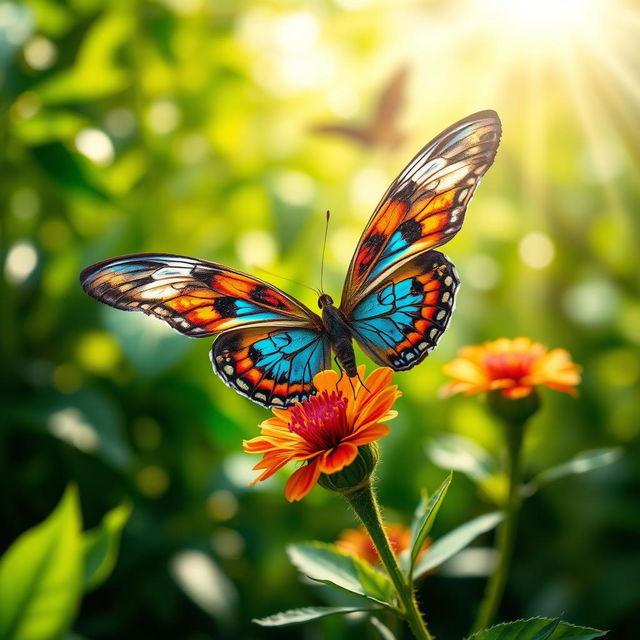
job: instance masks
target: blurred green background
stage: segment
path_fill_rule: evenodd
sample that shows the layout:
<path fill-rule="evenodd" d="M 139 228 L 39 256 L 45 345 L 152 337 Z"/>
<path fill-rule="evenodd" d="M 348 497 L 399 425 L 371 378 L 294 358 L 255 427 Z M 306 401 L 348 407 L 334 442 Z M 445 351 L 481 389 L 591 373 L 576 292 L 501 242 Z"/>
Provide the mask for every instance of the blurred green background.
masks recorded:
<path fill-rule="evenodd" d="M 379 488 L 389 519 L 407 523 L 423 486 L 435 489 L 444 473 L 429 461 L 424 446 L 442 431 L 465 435 L 499 456 L 501 432 L 477 398 L 438 399 L 442 366 L 465 344 L 520 334 L 569 351 L 585 371 L 578 400 L 548 391 L 527 439 L 527 475 L 559 463 L 583 449 L 619 446 L 626 452 L 616 464 L 547 486 L 525 504 L 502 620 L 542 614 L 611 630 L 612 639 L 636 638 L 640 600 L 639 509 L 640 358 L 639 239 L 640 10 L 634 1 L 413 1 L 33 0 L 0 3 L 2 320 L 2 395 L 0 551 L 51 512 L 70 480 L 78 484 L 86 528 L 128 496 L 134 504 L 114 574 L 83 601 L 72 631 L 78 638 L 344 638 L 369 634 L 360 621 L 327 620 L 277 631 L 261 630 L 249 621 L 288 607 L 329 603 L 321 588 L 301 582 L 285 556 L 285 544 L 310 539 L 331 541 L 355 522 L 338 497 L 318 489 L 298 505 L 285 503 L 286 472 L 257 487 L 247 488 L 256 459 L 242 453 L 241 444 L 269 414 L 225 387 L 211 372 L 208 340 L 188 340 L 148 318 L 104 307 L 81 292 L 77 274 L 91 262 L 129 252 L 172 252 L 214 260 L 264 276 L 257 267 L 318 287 L 324 211 L 331 208 L 324 288 L 337 297 L 360 231 L 387 186 L 422 145 L 452 122 L 479 109 L 496 109 L 505 131 L 496 160 L 473 199 L 463 230 L 446 248 L 463 281 L 453 322 L 434 354 L 421 367 L 395 376 L 404 394 L 390 435 L 384 441 Z M 437 638 L 460 638 L 470 624 L 485 582 L 482 576 L 453 577 L 443 572 L 425 579 L 418 595 Z M 434 530 L 436 536 L 491 508 L 469 479 L 458 473 Z M 362 140 L 318 130 L 333 123 L 364 127 Z M 272 279 L 314 309 L 316 296 L 300 286 Z M 190 598 L 204 582 L 204 611 Z"/>

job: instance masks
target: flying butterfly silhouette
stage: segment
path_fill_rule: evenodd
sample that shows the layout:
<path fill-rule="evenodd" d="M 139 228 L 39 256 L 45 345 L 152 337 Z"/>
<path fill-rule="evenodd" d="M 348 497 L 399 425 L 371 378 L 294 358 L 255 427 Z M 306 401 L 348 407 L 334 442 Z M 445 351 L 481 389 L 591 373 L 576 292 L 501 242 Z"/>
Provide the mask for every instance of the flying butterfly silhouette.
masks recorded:
<path fill-rule="evenodd" d="M 398 122 L 405 103 L 406 84 L 409 71 L 408 65 L 402 65 L 395 71 L 381 91 L 375 105 L 374 111 L 369 121 L 362 125 L 343 123 L 320 123 L 312 126 L 311 130 L 318 134 L 339 136 L 368 148 L 380 147 L 394 149 L 402 144 L 406 137 L 399 127 Z"/>
<path fill-rule="evenodd" d="M 190 338 L 220 335 L 211 346 L 213 371 L 230 387 L 264 407 L 286 407 L 314 393 L 313 376 L 320 371 L 331 367 L 331 352 L 350 378 L 357 374 L 352 338 L 375 363 L 404 371 L 421 362 L 435 346 L 449 323 L 459 281 L 453 264 L 435 248 L 449 241 L 461 228 L 467 206 L 479 182 L 494 160 L 501 134 L 501 124 L 496 112 L 488 110 L 473 114 L 450 126 L 422 149 L 389 187 L 367 224 L 355 250 L 343 288 L 340 306 L 336 308 L 331 297 L 321 291 L 318 300 L 321 316 L 271 284 L 217 263 L 171 254 L 138 254 L 114 258 L 87 267 L 79 277 L 87 294 L 115 308 L 154 316 Z"/>

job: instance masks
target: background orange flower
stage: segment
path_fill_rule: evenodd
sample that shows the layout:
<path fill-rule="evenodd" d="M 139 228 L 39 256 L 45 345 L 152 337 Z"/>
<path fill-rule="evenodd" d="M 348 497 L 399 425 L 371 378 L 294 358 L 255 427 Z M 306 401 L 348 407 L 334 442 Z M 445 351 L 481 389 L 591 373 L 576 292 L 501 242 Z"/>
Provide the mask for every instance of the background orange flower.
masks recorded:
<path fill-rule="evenodd" d="M 473 394 L 500 389 L 506 397 L 517 398 L 528 396 L 536 386 L 542 385 L 567 393 L 576 394 L 575 388 L 580 382 L 580 367 L 571 361 L 571 355 L 564 349 L 556 349 L 548 351 L 547 347 L 526 337 L 520 337 L 513 339 L 502 338 L 495 341 L 462 348 L 459 352 L 459 357 L 444 366 L 444 371 L 455 380 L 443 386 L 442 392 L 446 395 L 458 393 Z"/>
<path fill-rule="evenodd" d="M 251 484 L 264 480 L 291 461 L 301 461 L 305 464 L 291 475 L 285 489 L 285 495 L 288 501 L 299 501 L 313 488 L 321 474 L 335 474 L 355 461 L 359 447 L 374 442 L 388 433 L 390 429 L 382 423 L 398 415 L 391 408 L 401 393 L 391 383 L 393 372 L 388 368 L 378 368 L 367 377 L 363 385 L 360 381 L 366 372 L 364 366 L 359 366 L 359 378 L 350 379 L 345 375 L 339 378 L 335 371 L 329 369 L 314 376 L 314 385 L 317 391 L 316 395 L 285 410 L 273 409 L 274 416 L 260 424 L 261 435 L 243 443 L 245 452 L 262 454 L 263 458 L 253 469 L 264 471 Z"/>
<path fill-rule="evenodd" d="M 378 554 L 369 535 L 363 527 L 356 529 L 347 529 L 341 532 L 339 538 L 336 542 L 336 546 L 345 551 L 365 560 L 371 564 L 377 564 L 380 560 Z M 411 537 L 411 532 L 410 528 L 398 523 L 386 523 L 385 528 L 392 549 L 397 557 L 410 547 Z M 420 553 L 421 556 L 427 549 L 431 540 L 427 538 L 424 543 Z"/>

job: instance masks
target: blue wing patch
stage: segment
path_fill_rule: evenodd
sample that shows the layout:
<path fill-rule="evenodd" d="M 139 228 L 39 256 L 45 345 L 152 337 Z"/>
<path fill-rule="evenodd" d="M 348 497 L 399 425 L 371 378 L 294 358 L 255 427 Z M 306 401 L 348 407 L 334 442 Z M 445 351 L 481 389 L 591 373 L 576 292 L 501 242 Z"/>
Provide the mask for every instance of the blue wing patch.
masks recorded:
<path fill-rule="evenodd" d="M 444 255 L 436 251 L 430 251 L 411 261 L 390 279 L 385 280 L 378 289 L 368 295 L 356 306 L 351 315 L 350 322 L 354 337 L 370 357 L 378 364 L 391 367 L 396 370 L 407 370 L 420 363 L 435 346 L 448 325 L 454 306 L 455 295 L 459 282 L 454 266 Z"/>
<path fill-rule="evenodd" d="M 266 407 L 285 407 L 304 400 L 314 393 L 313 378 L 317 373 L 331 367 L 330 344 L 324 333 L 311 329 L 278 329 L 269 331 L 264 329 L 247 329 L 231 331 L 220 336 L 215 342 L 211 351 L 211 359 L 214 371 L 226 384 L 250 399 Z"/>

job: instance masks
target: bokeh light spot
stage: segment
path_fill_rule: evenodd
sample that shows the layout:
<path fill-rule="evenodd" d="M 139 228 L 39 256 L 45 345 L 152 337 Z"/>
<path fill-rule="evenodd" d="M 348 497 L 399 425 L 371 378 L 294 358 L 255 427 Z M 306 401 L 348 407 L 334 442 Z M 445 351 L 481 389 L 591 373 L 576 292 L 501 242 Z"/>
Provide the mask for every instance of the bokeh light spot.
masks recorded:
<path fill-rule="evenodd" d="M 121 357 L 121 353 L 119 345 L 109 333 L 101 331 L 92 331 L 81 337 L 76 348 L 76 354 L 78 361 L 84 369 L 96 374 L 103 375 L 112 372 L 116 367 Z"/>
<path fill-rule="evenodd" d="M 111 164 L 114 158 L 115 153 L 113 145 L 109 137 L 102 131 L 92 128 L 80 131 L 75 138 L 75 145 L 79 152 L 99 166 L 107 166 Z"/>
<path fill-rule="evenodd" d="M 276 247 L 273 237 L 265 231 L 256 229 L 248 231 L 240 236 L 236 243 L 236 250 L 239 257 L 243 264 L 248 267 L 253 265 L 260 266 L 267 266 L 273 263 L 276 255 Z"/>
<path fill-rule="evenodd" d="M 593 279 L 576 285 L 567 291 L 563 298 L 563 306 L 567 315 L 577 323 L 589 326 L 603 325 L 614 320 L 618 316 L 619 300 L 619 294 L 616 288 L 609 281 L 602 279 Z"/>
<path fill-rule="evenodd" d="M 137 472 L 136 477 L 136 483 L 141 493 L 147 497 L 152 498 L 158 498 L 162 496 L 168 488 L 170 480 L 166 471 L 162 468 L 156 465 L 148 465 Z"/>
<path fill-rule="evenodd" d="M 52 379 L 53 386 L 59 391 L 66 394 L 70 394 L 75 392 L 82 386 L 83 378 L 82 373 L 78 367 L 70 363 L 64 363 L 59 365 L 54 369 Z"/>
<path fill-rule="evenodd" d="M 99 441 L 98 435 L 93 427 L 84 418 L 83 414 L 77 408 L 69 407 L 56 412 L 49 417 L 48 424 L 48 428 L 51 433 L 79 449 L 85 452 L 93 452 L 97 449 Z"/>
<path fill-rule="evenodd" d="M 315 192 L 315 183 L 311 177 L 304 173 L 297 171 L 283 171 L 275 175 L 273 179 L 273 186 L 275 191 L 279 198 L 291 205 L 300 206 L 309 204 L 313 199 Z"/>
<path fill-rule="evenodd" d="M 498 284 L 500 277 L 500 267 L 496 260 L 489 256 L 482 254 L 476 254 L 469 257 L 465 265 L 463 275 L 465 281 L 474 288 L 481 291 L 487 291 L 492 289 Z"/>
<path fill-rule="evenodd" d="M 550 265 L 555 255 L 555 248 L 550 238 L 543 233 L 535 232 L 526 235 L 521 241 L 519 245 L 519 251 L 522 261 L 529 266 L 536 269 L 543 269 Z"/>
<path fill-rule="evenodd" d="M 207 500 L 207 512 L 212 519 L 218 521 L 225 521 L 234 517 L 238 510 L 238 502 L 234 494 L 226 490 L 217 490 L 210 494 Z"/>
<path fill-rule="evenodd" d="M 350 197 L 353 207 L 358 210 L 371 211 L 379 201 L 386 189 L 389 182 L 388 175 L 380 169 L 375 167 L 362 167 L 354 176 L 350 185 Z"/>
<path fill-rule="evenodd" d="M 7 255 L 4 267 L 5 276 L 8 282 L 14 285 L 20 285 L 32 274 L 36 267 L 38 262 L 38 255 L 33 245 L 27 241 L 17 241 L 10 249 Z"/>
<path fill-rule="evenodd" d="M 11 197 L 11 209 L 15 217 L 21 220 L 28 220 L 34 217 L 40 211 L 40 198 L 37 192 L 32 187 L 20 187 L 14 191 Z"/>
<path fill-rule="evenodd" d="M 55 62 L 57 58 L 57 49 L 53 43 L 48 39 L 42 36 L 35 36 L 27 41 L 24 47 L 23 52 L 27 64 L 36 70 L 44 70 L 50 68 Z"/>
<path fill-rule="evenodd" d="M 240 557 L 244 551 L 245 547 L 245 542 L 242 536 L 236 531 L 227 527 L 218 527 L 213 533 L 211 537 L 212 546 L 217 555 L 222 558 L 231 559 Z"/>
<path fill-rule="evenodd" d="M 105 118 L 105 127 L 112 135 L 119 138 L 123 138 L 132 134 L 135 129 L 136 122 L 134 114 L 130 109 L 123 107 L 118 107 L 109 111 Z"/>
<path fill-rule="evenodd" d="M 43 247 L 51 251 L 57 251 L 62 249 L 68 244 L 70 237 L 70 232 L 69 228 L 61 218 L 47 218 L 40 226 L 38 233 L 39 240 Z"/>
<path fill-rule="evenodd" d="M 282 49 L 292 53 L 303 51 L 307 51 L 313 48 L 317 40 L 319 31 L 318 23 L 314 16 L 307 12 L 297 12 L 288 15 L 280 19 L 276 27 L 276 41 Z"/>
<path fill-rule="evenodd" d="M 176 129 L 180 123 L 181 119 L 181 113 L 177 105 L 173 102 L 164 98 L 153 103 L 149 109 L 147 115 L 148 126 L 157 134 L 166 134 L 170 133 Z"/>

